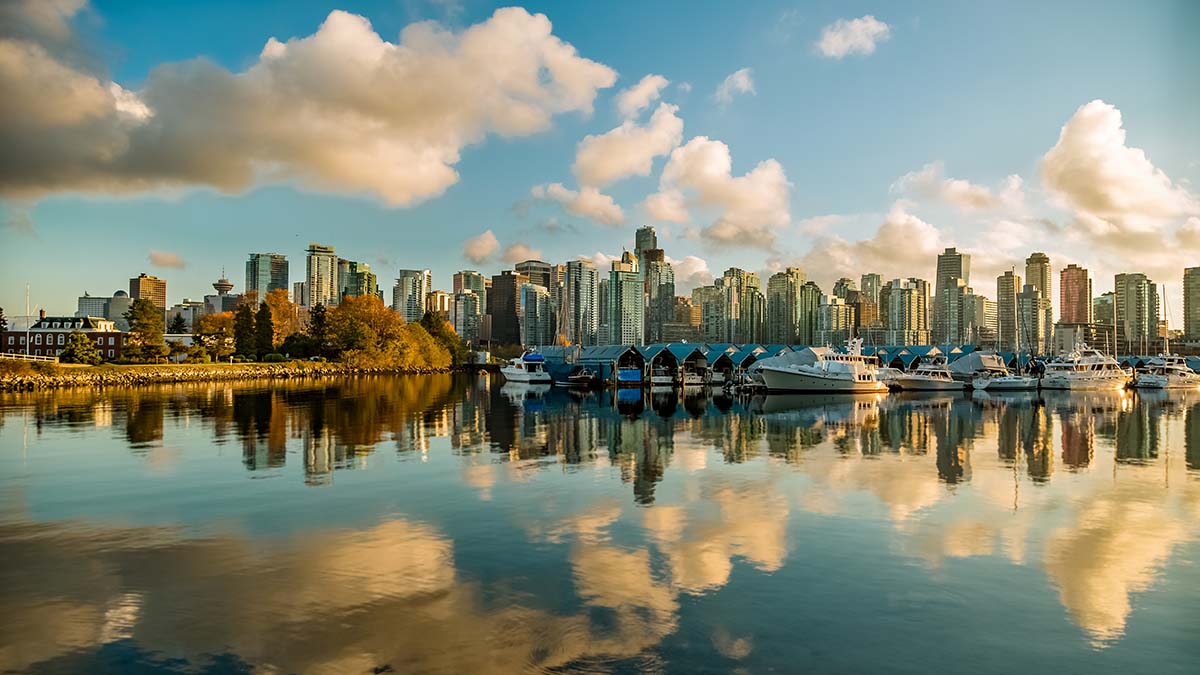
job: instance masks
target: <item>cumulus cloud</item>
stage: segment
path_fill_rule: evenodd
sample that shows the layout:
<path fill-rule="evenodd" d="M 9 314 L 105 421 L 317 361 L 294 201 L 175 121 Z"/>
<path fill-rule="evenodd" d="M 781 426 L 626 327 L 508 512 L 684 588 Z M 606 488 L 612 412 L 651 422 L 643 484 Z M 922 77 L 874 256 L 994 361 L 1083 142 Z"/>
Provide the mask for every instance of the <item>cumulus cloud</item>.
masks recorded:
<path fill-rule="evenodd" d="M 0 196 L 33 198 L 58 191 L 121 193 L 200 185 L 235 193 L 261 182 L 294 182 L 313 189 L 374 195 L 391 206 L 409 205 L 438 195 L 456 182 L 460 151 L 492 134 L 518 138 L 547 129 L 554 115 L 571 112 L 590 113 L 598 90 L 613 85 L 617 74 L 606 66 L 579 56 L 574 47 L 553 35 L 550 20 L 518 8 L 499 9 L 485 21 L 455 34 L 430 21 L 408 25 L 394 44 L 378 36 L 366 18 L 341 11 L 332 11 L 316 32 L 308 37 L 267 41 L 257 61 L 241 72 L 231 72 L 203 58 L 155 67 L 141 90 L 133 92 L 75 65 L 55 34 L 63 32 L 64 21 L 43 2 L 5 6 L 37 8 L 50 19 L 27 18 L 26 23 L 43 29 L 0 33 L 0 146 Z"/>
<path fill-rule="evenodd" d="M 679 259 L 667 257 L 666 261 L 672 265 L 672 270 L 675 276 L 676 292 L 683 294 L 688 293 L 696 287 L 711 284 L 714 276 L 710 270 L 707 261 L 694 255 L 689 255 Z"/>
<path fill-rule="evenodd" d="M 596 187 L 583 185 L 578 191 L 567 188 L 560 183 L 549 184 L 534 186 L 531 191 L 532 198 L 539 200 L 559 202 L 568 213 L 591 219 L 596 222 L 607 225 L 616 225 L 624 222 L 624 214 L 620 206 L 615 203 L 611 196 L 601 193 Z"/>
<path fill-rule="evenodd" d="M 464 258 L 478 264 L 485 262 L 495 255 L 500 246 L 499 241 L 491 229 L 489 229 L 474 237 L 469 238 L 464 242 L 463 253 Z"/>
<path fill-rule="evenodd" d="M 608 270 L 612 262 L 619 260 L 619 256 L 615 256 L 599 251 L 590 256 L 584 255 L 579 255 L 578 258 L 592 262 L 595 267 L 603 273 Z"/>
<path fill-rule="evenodd" d="M 925 165 L 921 170 L 908 173 L 898 179 L 892 186 L 892 192 L 917 194 L 922 197 L 939 200 L 965 210 L 973 210 L 994 208 L 1002 204 L 1002 199 L 986 186 L 978 185 L 962 179 L 947 178 L 944 174 L 944 165 L 940 160 Z M 1004 189 L 1007 201 L 1019 200 L 1021 193 L 1021 178 L 1015 175 L 1007 177 Z"/>
<path fill-rule="evenodd" d="M 666 222 L 685 223 L 689 222 L 690 218 L 683 193 L 677 189 L 668 189 L 650 195 L 643 201 L 642 206 L 650 217 L 659 222 Z"/>
<path fill-rule="evenodd" d="M 186 262 L 178 253 L 158 250 L 150 250 L 147 259 L 150 264 L 157 267 L 180 269 L 186 268 Z"/>
<path fill-rule="evenodd" d="M 908 212 L 913 204 L 901 199 L 893 205 L 873 236 L 852 243 L 834 234 L 818 239 L 799 264 L 811 278 L 826 288 L 841 276 L 856 278 L 863 272 L 879 272 L 887 279 L 901 277 L 927 277 L 933 262 L 946 244 L 941 232 L 933 225 Z"/>
<path fill-rule="evenodd" d="M 679 107 L 664 103 L 659 105 L 645 127 L 632 120 L 627 120 L 618 127 L 598 136 L 588 135 L 579 143 L 575 162 L 572 168 L 581 185 L 602 186 L 627 176 L 636 175 L 646 176 L 650 174 L 654 158 L 664 156 L 682 142 L 683 122 L 676 114 Z"/>
<path fill-rule="evenodd" d="M 1200 212 L 1195 197 L 1152 164 L 1143 150 L 1127 146 L 1121 113 L 1117 108 L 1100 100 L 1095 100 L 1080 107 L 1062 128 L 1058 141 L 1041 159 L 1041 175 L 1044 188 L 1076 213 L 1076 228 L 1093 238 L 1117 245 L 1131 244 L 1145 235 L 1153 235 L 1177 219 Z"/>
<path fill-rule="evenodd" d="M 529 260 L 540 260 L 542 256 L 542 252 L 527 245 L 522 243 L 515 243 L 506 248 L 503 255 L 503 260 L 507 263 L 512 264 Z"/>
<path fill-rule="evenodd" d="M 660 97 L 661 91 L 670 83 L 663 75 L 649 74 L 644 77 L 635 85 L 620 92 L 617 96 L 617 105 L 618 111 L 625 119 L 633 119 Z"/>
<path fill-rule="evenodd" d="M 742 68 L 727 76 L 715 91 L 714 96 L 717 101 L 723 104 L 731 103 L 735 95 L 747 93 L 752 95 L 756 93 L 751 68 Z"/>
<path fill-rule="evenodd" d="M 662 215 L 683 215 L 667 207 L 678 204 L 679 198 L 674 191 L 690 199 L 690 205 L 716 212 L 716 219 L 701 231 L 702 236 L 717 243 L 770 248 L 774 242 L 776 231 L 790 223 L 790 184 L 781 165 L 774 158 L 763 161 L 745 175 L 733 177 L 731 152 L 725 143 L 699 136 L 673 151 L 661 176 L 659 193 L 648 198 L 646 205 L 648 211 Z"/>
<path fill-rule="evenodd" d="M 870 15 L 850 20 L 840 19 L 824 28 L 816 45 L 817 51 L 825 58 L 841 59 L 850 54 L 869 55 L 875 51 L 877 43 L 885 41 L 890 38 L 890 26 Z"/>

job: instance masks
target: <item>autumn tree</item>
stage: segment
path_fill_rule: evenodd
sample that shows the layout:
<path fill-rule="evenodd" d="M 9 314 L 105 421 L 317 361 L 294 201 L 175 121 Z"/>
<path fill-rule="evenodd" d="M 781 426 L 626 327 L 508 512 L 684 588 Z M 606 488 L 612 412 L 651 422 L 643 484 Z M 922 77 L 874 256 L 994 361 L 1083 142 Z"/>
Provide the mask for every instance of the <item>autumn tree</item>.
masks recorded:
<path fill-rule="evenodd" d="M 198 319 L 193 327 L 193 333 L 196 343 L 200 345 L 206 354 L 214 360 L 222 360 L 234 353 L 235 347 L 233 314 L 228 312 L 203 315 Z"/>
<path fill-rule="evenodd" d="M 59 354 L 59 361 L 66 363 L 75 363 L 91 365 L 98 365 L 102 359 L 100 353 L 92 339 L 80 331 L 73 331 L 67 338 L 65 346 Z"/>
<path fill-rule="evenodd" d="M 296 333 L 300 330 L 296 305 L 292 303 L 286 290 L 282 289 L 275 289 L 266 294 L 264 301 L 270 308 L 271 321 L 274 330 L 273 343 L 279 345 L 283 343 L 287 337 Z"/>
<path fill-rule="evenodd" d="M 254 314 L 249 305 L 243 303 L 237 307 L 233 320 L 233 332 L 236 354 L 245 358 L 254 358 L 257 350 L 257 345 Z"/>
<path fill-rule="evenodd" d="M 427 311 L 421 319 L 420 324 L 438 344 L 445 348 L 451 358 L 453 365 L 461 365 L 469 359 L 469 351 L 463 341 L 454 330 L 453 326 L 438 313 Z"/>
<path fill-rule="evenodd" d="M 274 332 L 271 309 L 266 302 L 260 303 L 259 310 L 255 317 L 255 342 L 257 355 L 260 359 L 267 354 L 274 351 Z"/>

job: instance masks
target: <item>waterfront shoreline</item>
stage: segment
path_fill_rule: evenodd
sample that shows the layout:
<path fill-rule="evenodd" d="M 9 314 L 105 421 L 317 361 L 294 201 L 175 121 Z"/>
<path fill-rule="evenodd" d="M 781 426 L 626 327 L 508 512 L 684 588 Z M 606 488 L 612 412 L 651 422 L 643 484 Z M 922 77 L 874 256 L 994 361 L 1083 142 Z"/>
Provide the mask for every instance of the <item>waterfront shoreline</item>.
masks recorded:
<path fill-rule="evenodd" d="M 455 369 L 404 370 L 394 368 L 353 366 L 341 363 L 295 362 L 278 363 L 135 365 L 83 367 L 51 366 L 42 372 L 0 373 L 0 391 L 11 392 L 83 387 L 92 388 L 142 386 L 196 382 L 315 379 L 319 378 L 385 374 L 410 375 L 451 372 Z"/>

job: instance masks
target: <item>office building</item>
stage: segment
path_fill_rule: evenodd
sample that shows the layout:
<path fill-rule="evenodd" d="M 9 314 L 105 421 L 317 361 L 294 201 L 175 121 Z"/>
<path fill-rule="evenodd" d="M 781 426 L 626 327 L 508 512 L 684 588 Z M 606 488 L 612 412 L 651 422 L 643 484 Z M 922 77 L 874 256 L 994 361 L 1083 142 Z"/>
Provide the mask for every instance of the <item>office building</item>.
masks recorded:
<path fill-rule="evenodd" d="M 516 264 L 514 268 L 516 272 L 525 275 L 528 279 L 528 283 L 538 285 L 548 290 L 552 287 L 553 266 L 548 263 L 537 260 L 528 260 Z"/>
<path fill-rule="evenodd" d="M 1032 284 L 1026 283 L 1017 297 L 1017 340 L 1022 350 L 1035 354 L 1048 354 L 1052 349 L 1051 343 L 1052 333 L 1048 321 L 1050 300 L 1042 295 L 1041 290 Z"/>
<path fill-rule="evenodd" d="M 638 259 L 626 250 L 620 260 L 612 263 L 608 282 L 608 329 L 607 344 L 619 344 L 632 345 L 643 344 L 644 333 L 645 299 L 643 283 L 639 273 Z"/>
<path fill-rule="evenodd" d="M 646 256 L 645 285 L 646 302 L 645 337 L 647 343 L 665 342 L 664 326 L 674 320 L 675 279 L 672 265 L 664 260 L 662 249 L 649 249 L 644 252 Z"/>
<path fill-rule="evenodd" d="M 397 274 L 392 297 L 392 309 L 398 313 L 407 322 L 412 323 L 419 322 L 423 316 L 426 309 L 426 297 L 432 289 L 432 278 L 431 271 L 427 269 L 400 269 Z"/>
<path fill-rule="evenodd" d="M 645 226 L 638 229 L 635 233 L 635 239 L 634 254 L 637 258 L 640 264 L 644 259 L 644 254 L 647 250 L 659 248 L 655 229 L 651 226 Z"/>
<path fill-rule="evenodd" d="M 849 278 L 844 277 L 838 279 L 833 286 L 832 295 L 843 300 L 847 300 L 850 292 L 858 290 L 855 281 Z"/>
<path fill-rule="evenodd" d="M 1041 298 L 1046 301 L 1043 309 L 1044 313 L 1040 320 L 1040 324 L 1046 326 L 1048 338 L 1052 336 L 1054 322 L 1052 300 L 1052 273 L 1049 257 L 1043 252 L 1034 252 L 1026 260 L 1026 266 L 1025 283 L 1031 285 L 1041 293 Z M 1043 353 L 1049 345 L 1044 343 L 1042 347 Z"/>
<path fill-rule="evenodd" d="M 893 345 L 920 345 L 929 344 L 931 340 L 931 332 L 929 328 L 929 285 L 926 280 L 915 278 L 901 279 L 897 278 L 887 283 L 880 290 L 880 317 L 885 329 L 885 343 Z"/>
<path fill-rule="evenodd" d="M 764 336 L 765 342 L 779 344 L 795 344 L 799 342 L 799 325 L 801 314 L 801 291 L 806 281 L 806 276 L 800 268 L 789 267 L 768 277 L 766 297 L 766 326 Z"/>
<path fill-rule="evenodd" d="M 878 306 L 879 302 L 879 294 L 883 284 L 882 276 L 877 273 L 867 273 L 860 276 L 860 289 L 864 296 L 864 300 Z"/>
<path fill-rule="evenodd" d="M 382 297 L 378 285 L 377 276 L 373 273 L 369 264 L 338 258 L 338 281 L 340 289 L 340 296 L 367 296 Z"/>
<path fill-rule="evenodd" d="M 282 289 L 287 292 L 289 283 L 289 264 L 285 255 L 274 253 L 251 253 L 246 264 L 246 282 L 244 288 L 244 293 L 255 293 L 257 298 L 262 302 L 270 291 Z"/>
<path fill-rule="evenodd" d="M 935 284 L 935 291 L 945 285 L 954 285 L 954 279 L 961 279 L 966 285 L 970 284 L 971 255 L 964 253 L 960 253 L 954 248 L 946 248 L 943 253 L 938 255 L 937 262 Z"/>
<path fill-rule="evenodd" d="M 941 343 L 954 342 L 962 333 L 962 318 L 965 312 L 962 303 L 964 295 L 963 289 L 970 286 L 971 255 L 964 253 L 960 253 L 954 248 L 946 248 L 937 258 L 935 283 L 933 291 L 932 328 L 933 341 Z M 947 289 L 947 293 L 943 295 L 943 289 Z"/>
<path fill-rule="evenodd" d="M 520 300 L 519 295 L 521 286 L 530 282 L 526 275 L 507 270 L 492 277 L 492 283 L 488 293 L 488 299 L 490 322 L 490 337 L 493 342 L 506 345 L 517 345 L 522 344 L 518 309 Z"/>
<path fill-rule="evenodd" d="M 933 330 L 933 342 L 940 344 L 962 345 L 970 341 L 970 317 L 972 290 L 963 279 L 954 278 L 946 281 L 934 298 L 935 306 L 933 314 L 938 319 Z"/>
<path fill-rule="evenodd" d="M 1022 278 L 1011 270 L 997 278 L 997 324 L 999 348 L 1003 350 L 1014 351 L 1024 347 L 1020 337 L 1017 309 L 1017 297 L 1022 288 Z"/>
<path fill-rule="evenodd" d="M 167 310 L 167 298 L 166 281 L 142 272 L 137 278 L 129 279 L 129 295 L 132 300 L 147 299 L 160 309 Z"/>
<path fill-rule="evenodd" d="M 845 343 L 852 335 L 855 321 L 853 308 L 841 297 L 835 296 L 827 296 L 818 308 L 817 317 L 817 330 L 816 343 L 822 345 L 839 346 Z"/>
<path fill-rule="evenodd" d="M 966 342 L 974 344 L 982 348 L 994 348 L 997 341 L 997 303 L 981 295 L 972 293 L 965 298 L 964 305 L 964 325 L 967 338 Z"/>
<path fill-rule="evenodd" d="M 455 331 L 463 341 L 475 346 L 479 339 L 480 319 L 483 307 L 481 299 L 475 291 L 470 289 L 462 289 L 454 293 L 450 319 Z"/>
<path fill-rule="evenodd" d="M 482 310 L 486 310 L 487 302 L 487 288 L 490 284 L 490 280 L 479 272 L 474 270 L 463 270 L 453 274 L 453 283 L 452 290 L 456 294 L 466 290 L 470 290 L 474 292 L 480 300 Z"/>
<path fill-rule="evenodd" d="M 598 332 L 600 323 L 599 306 L 599 274 L 594 264 L 590 260 L 580 259 L 565 263 L 561 310 L 564 319 L 562 323 L 565 333 L 565 340 L 572 344 L 587 346 L 595 346 L 599 340 Z"/>
<path fill-rule="evenodd" d="M 1200 267 L 1192 267 L 1184 270 L 1183 281 L 1183 331 L 1184 339 L 1189 342 L 1200 342 Z"/>
<path fill-rule="evenodd" d="M 1123 354 L 1146 354 L 1162 345 L 1158 339 L 1159 309 L 1159 299 L 1157 287 L 1145 274 L 1135 273 L 1127 273 L 1115 275 L 1114 296 L 1114 309 L 1117 345 Z"/>
<path fill-rule="evenodd" d="M 1087 269 L 1082 268 L 1075 264 L 1071 264 L 1060 271 L 1060 323 L 1071 325 L 1090 325 L 1093 321 L 1092 283 Z"/>
<path fill-rule="evenodd" d="M 307 249 L 304 305 L 310 307 L 318 305 L 331 306 L 337 305 L 340 297 L 340 288 L 337 277 L 337 256 L 334 247 L 314 243 L 310 243 Z"/>
<path fill-rule="evenodd" d="M 531 283 L 523 283 L 520 288 L 518 313 L 522 344 L 528 346 L 542 346 L 554 344 L 555 327 L 551 307 L 549 290 L 543 286 Z"/>
<path fill-rule="evenodd" d="M 304 306 L 307 301 L 306 298 L 306 292 L 307 282 L 294 282 L 292 285 L 292 302 L 298 306 Z"/>

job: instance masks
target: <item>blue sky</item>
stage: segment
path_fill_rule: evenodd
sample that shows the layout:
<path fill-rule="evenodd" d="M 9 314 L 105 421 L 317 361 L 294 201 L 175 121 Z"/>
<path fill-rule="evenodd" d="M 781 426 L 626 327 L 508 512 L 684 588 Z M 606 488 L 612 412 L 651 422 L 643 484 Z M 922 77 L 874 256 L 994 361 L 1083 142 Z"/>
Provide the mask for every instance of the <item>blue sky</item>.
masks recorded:
<path fill-rule="evenodd" d="M 255 178 L 224 192 L 212 185 L 226 177 L 209 173 L 194 180 L 112 179 L 104 163 L 88 160 L 84 179 L 60 178 L 78 169 L 78 157 L 48 147 L 68 137 L 66 128 L 46 130 L 28 119 L 0 118 L 24 143 L 0 176 L 3 215 L 0 302 L 10 316 L 21 312 L 28 281 L 35 305 L 70 314 L 80 293 L 110 293 L 144 270 L 168 279 L 169 301 L 205 295 L 223 267 L 240 290 L 248 251 L 278 251 L 290 256 L 293 280 L 301 279 L 306 241 L 332 244 L 343 257 L 370 262 L 388 286 L 396 268 L 431 267 L 439 288 L 460 268 L 500 271 L 506 247 L 524 244 L 550 261 L 621 252 L 641 224 L 659 226 L 662 246 L 697 282 L 732 265 L 766 273 L 796 263 L 820 282 L 867 271 L 932 278 L 936 247 L 955 244 L 976 254 L 976 290 L 994 296 L 994 276 L 1036 249 L 1050 252 L 1056 269 L 1075 261 L 1094 269 L 1096 293 L 1111 288 L 1114 271 L 1145 271 L 1176 287 L 1184 266 L 1200 264 L 1200 167 L 1199 6 L 1186 2 L 1122 3 L 579 3 L 525 3 L 527 12 L 547 15 L 555 37 L 616 74 L 609 87 L 596 75 L 589 103 L 550 101 L 547 125 L 516 134 L 487 129 L 456 146 L 456 181 L 404 205 L 391 205 L 360 176 L 320 187 L 286 170 L 278 178 L 254 158 Z M 311 37 L 335 8 L 364 17 L 383 40 L 396 43 L 403 28 L 414 21 L 435 20 L 454 33 L 489 21 L 498 6 L 489 3 L 337 2 L 94 3 L 68 18 L 71 38 L 1 34 L 0 39 L 42 41 L 50 59 L 149 101 L 181 94 L 149 76 L 161 66 L 203 56 L 231 74 L 255 66 L 268 40 Z M 674 161 L 681 176 L 708 163 L 716 146 L 699 144 L 696 157 L 654 155 L 648 175 L 628 175 L 598 186 L 624 213 L 618 225 L 568 211 L 554 199 L 532 199 L 533 187 L 559 183 L 570 192 L 582 187 L 572 168 L 580 140 L 621 126 L 617 95 L 653 73 L 670 82 L 629 124 L 644 128 L 660 102 L 676 105 L 683 132 L 671 151 L 701 136 L 725 144 L 733 162 L 729 179 L 663 181 L 664 168 Z M 824 30 L 868 15 L 887 28 L 870 49 L 833 57 L 818 48 Z M 663 222 L 641 204 L 649 195 L 675 189 L 687 198 L 687 222 Z M 490 229 L 498 250 L 479 262 L 464 258 L 464 242 Z M 744 68 L 753 88 L 722 102 L 713 95 L 725 78 Z M 773 159 L 784 178 L 746 185 L 736 179 Z M 1077 143 L 1061 145 L 1050 181 L 1042 169 L 1067 124 L 1075 124 Z M 43 181 L 14 178 L 34 155 L 50 157 Z M 343 142 L 309 135 L 265 150 L 302 157 L 297 144 Z M 198 176 L 183 144 L 160 162 L 179 162 L 169 171 Z M 300 85 L 271 100 L 292 110 L 305 106 L 306 89 Z M 410 72 L 404 88 L 440 86 Z M 187 119 L 150 106 L 155 120 Z M 422 145 L 419 133 L 405 132 L 401 145 Z M 1123 141 L 1104 133 L 1115 124 L 1126 132 Z M 297 71 L 312 76 L 312 63 L 295 60 Z M 36 77 L 30 69 L 3 77 Z M 33 115 L 23 108 L 1 115 Z"/>

